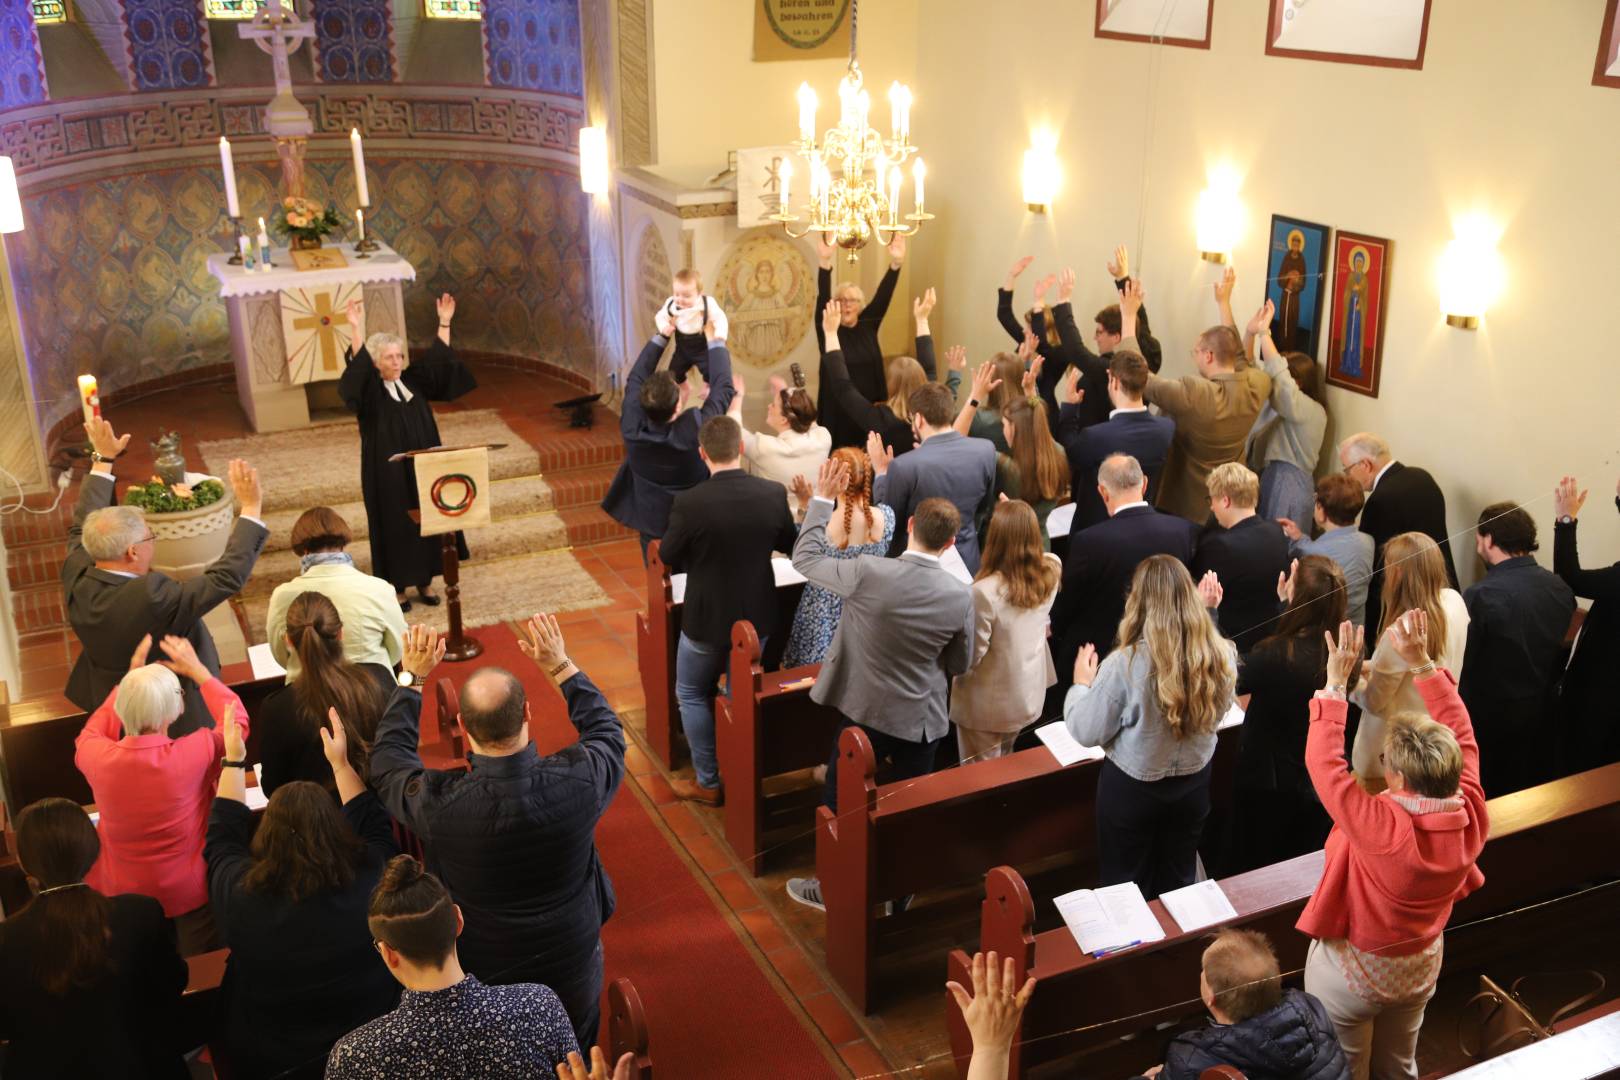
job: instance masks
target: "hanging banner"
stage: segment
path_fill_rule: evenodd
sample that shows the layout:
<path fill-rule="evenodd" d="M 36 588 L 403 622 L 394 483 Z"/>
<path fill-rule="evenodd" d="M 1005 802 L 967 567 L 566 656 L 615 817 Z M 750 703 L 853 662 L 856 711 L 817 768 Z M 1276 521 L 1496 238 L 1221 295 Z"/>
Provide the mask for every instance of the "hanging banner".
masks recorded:
<path fill-rule="evenodd" d="M 487 525 L 491 519 L 491 507 L 488 447 L 479 447 L 418 454 L 413 459 L 421 513 L 420 532 L 424 537 Z"/>
<path fill-rule="evenodd" d="M 755 0 L 756 8 L 753 60 L 757 62 L 843 57 L 848 55 L 850 44 L 849 0 Z"/>

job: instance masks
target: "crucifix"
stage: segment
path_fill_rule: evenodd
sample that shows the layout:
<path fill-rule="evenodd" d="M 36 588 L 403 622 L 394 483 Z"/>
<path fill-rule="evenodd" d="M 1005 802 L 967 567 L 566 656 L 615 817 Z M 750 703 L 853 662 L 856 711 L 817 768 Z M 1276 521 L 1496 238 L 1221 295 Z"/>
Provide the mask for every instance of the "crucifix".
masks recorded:
<path fill-rule="evenodd" d="M 321 372 L 328 373 L 337 371 L 338 335 L 333 319 L 335 312 L 332 306 L 332 295 L 329 291 L 316 294 L 312 311 L 307 315 L 292 321 L 296 330 L 314 330 L 311 340 L 319 354 Z"/>
<path fill-rule="evenodd" d="M 307 110 L 293 95 L 288 56 L 306 40 L 315 37 L 315 28 L 277 0 L 269 0 L 267 8 L 259 11 L 250 22 L 239 27 L 240 36 L 252 40 L 271 57 L 276 94 L 266 108 L 266 126 L 275 143 L 283 174 L 285 196 L 300 197 L 304 195 L 304 160 L 307 138 L 313 131 L 313 122 Z"/>

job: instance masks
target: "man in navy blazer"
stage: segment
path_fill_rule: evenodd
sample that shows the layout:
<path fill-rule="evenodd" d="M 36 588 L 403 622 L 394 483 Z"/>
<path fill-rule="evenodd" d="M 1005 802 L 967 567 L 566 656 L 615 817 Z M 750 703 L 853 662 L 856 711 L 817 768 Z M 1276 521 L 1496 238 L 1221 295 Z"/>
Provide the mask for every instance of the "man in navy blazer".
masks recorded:
<path fill-rule="evenodd" d="M 962 435 L 953 428 L 954 411 L 950 390 L 941 383 L 931 382 L 914 391 L 908 401 L 912 426 L 917 439 L 916 448 L 897 457 L 875 434 L 869 437 L 868 450 L 874 469 L 872 500 L 892 507 L 897 522 L 908 521 L 924 500 L 937 497 L 951 501 L 961 516 L 955 546 L 970 574 L 978 571 L 980 552 L 976 520 L 987 516 L 992 507 L 996 466 L 996 448 L 989 440 Z M 897 528 L 888 554 L 893 558 L 905 550 L 906 539 Z"/>
<path fill-rule="evenodd" d="M 698 437 L 702 424 L 711 417 L 725 415 L 735 392 L 729 352 L 723 339 L 715 338 L 712 324 L 707 326 L 709 386 L 707 400 L 699 410 L 681 411 L 686 384 L 677 385 L 668 372 L 656 370 L 668 338 L 656 333 L 642 350 L 627 379 L 621 409 L 621 431 L 625 446 L 624 458 L 602 502 L 602 508 L 615 520 L 639 533 L 644 560 L 649 542 L 662 536 L 667 529 L 674 496 L 707 478 L 708 472 L 698 452 Z"/>
<path fill-rule="evenodd" d="M 1077 371 L 1071 373 L 1064 383 L 1065 403 L 1061 406 L 1056 435 L 1069 457 L 1075 508 L 1070 535 L 1110 517 L 1097 487 L 1098 468 L 1110 454 L 1121 453 L 1135 457 L 1147 480 L 1146 500 L 1151 506 L 1175 431 L 1175 422 L 1171 417 L 1151 415 L 1141 396 L 1151 373 L 1148 361 L 1135 350 L 1116 350 L 1111 354 L 1107 374 L 1107 393 L 1113 407 L 1106 420 L 1086 427 L 1082 403 L 1085 392 L 1078 387 Z"/>
<path fill-rule="evenodd" d="M 1112 650 L 1132 577 L 1140 561 L 1152 555 L 1169 554 L 1191 567 L 1199 528 L 1180 516 L 1156 511 L 1146 500 L 1147 480 L 1138 461 L 1129 455 L 1116 452 L 1105 459 L 1099 470 L 1098 485 L 1109 519 L 1074 533 L 1070 538 L 1060 590 L 1051 613 L 1051 645 L 1059 682 L 1048 694 L 1049 716 L 1053 708 L 1059 709 L 1072 677 L 1075 658 L 1082 644 L 1094 644 L 1100 657 Z"/>

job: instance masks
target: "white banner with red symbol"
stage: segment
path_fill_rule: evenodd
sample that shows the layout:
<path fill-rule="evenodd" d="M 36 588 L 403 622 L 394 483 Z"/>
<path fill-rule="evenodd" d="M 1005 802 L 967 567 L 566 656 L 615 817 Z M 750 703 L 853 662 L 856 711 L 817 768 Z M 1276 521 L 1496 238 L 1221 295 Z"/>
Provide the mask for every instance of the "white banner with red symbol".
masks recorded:
<path fill-rule="evenodd" d="M 489 474 L 489 450 L 485 447 L 419 453 L 413 457 L 421 517 L 421 535 L 434 535 L 487 525 L 491 519 L 491 494 Z"/>

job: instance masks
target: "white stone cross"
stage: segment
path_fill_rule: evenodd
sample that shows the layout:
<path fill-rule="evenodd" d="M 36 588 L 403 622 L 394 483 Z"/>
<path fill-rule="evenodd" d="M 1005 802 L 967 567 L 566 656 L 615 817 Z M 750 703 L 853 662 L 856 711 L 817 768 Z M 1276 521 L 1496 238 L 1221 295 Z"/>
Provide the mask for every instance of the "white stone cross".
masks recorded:
<path fill-rule="evenodd" d="M 293 96 L 288 56 L 306 40 L 315 37 L 315 27 L 290 10 L 284 9 L 280 0 L 269 0 L 267 10 L 259 12 L 252 21 L 238 27 L 241 37 L 254 40 L 257 45 L 271 56 L 276 95 L 267 108 L 267 125 L 272 135 L 285 137 L 312 134 L 313 124 L 307 111 Z"/>

